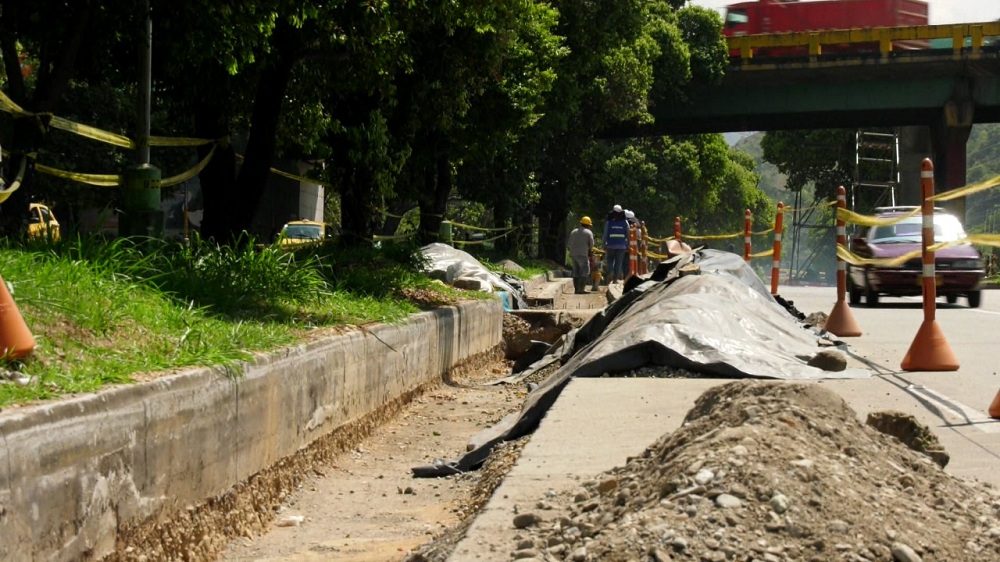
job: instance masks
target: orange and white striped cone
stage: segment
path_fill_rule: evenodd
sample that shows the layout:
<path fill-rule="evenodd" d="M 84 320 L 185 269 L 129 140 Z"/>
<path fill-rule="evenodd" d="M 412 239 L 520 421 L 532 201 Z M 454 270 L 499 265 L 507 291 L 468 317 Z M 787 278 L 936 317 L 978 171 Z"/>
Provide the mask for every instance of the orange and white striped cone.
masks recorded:
<path fill-rule="evenodd" d="M 998 391 L 989 408 L 988 412 L 989 416 L 995 419 L 1000 419 L 1000 391 Z"/>
<path fill-rule="evenodd" d="M 629 255 L 629 276 L 633 276 L 637 274 L 638 261 L 637 260 L 637 247 L 636 232 L 634 228 L 630 227 L 629 230 L 629 245 L 628 249 Z"/>
<path fill-rule="evenodd" d="M 837 299 L 833 309 L 829 315 L 825 327 L 827 331 L 839 337 L 855 337 L 863 335 L 845 298 L 846 290 L 846 262 L 838 256 L 837 261 Z M 838 217 L 836 222 L 837 228 L 836 242 L 838 246 L 846 246 L 846 222 Z M 841 185 L 837 190 L 837 209 L 846 209 L 846 189 Z"/>
<path fill-rule="evenodd" d="M 751 234 L 752 226 L 752 213 L 750 209 L 746 209 L 745 214 L 744 250 L 743 257 L 745 262 L 751 262 L 752 244 L 751 240 L 752 232 Z"/>
<path fill-rule="evenodd" d="M 782 244 L 783 222 L 783 218 L 784 206 L 782 202 L 778 202 L 774 228 L 773 249 L 771 277 L 771 295 L 778 295 L 778 289 L 780 270 Z"/>
<path fill-rule="evenodd" d="M 922 208 L 923 223 L 922 234 L 922 286 L 924 319 L 909 349 L 901 362 L 901 369 L 908 371 L 953 371 L 959 369 L 959 363 L 936 320 L 936 285 L 935 254 L 931 247 L 934 243 L 934 210 L 933 203 L 930 199 L 934 194 L 934 176 L 933 165 L 930 159 L 924 159 L 921 166 Z"/>
<path fill-rule="evenodd" d="M 12 298 L 5 281 L 0 276 L 0 357 L 11 359 L 20 359 L 32 353 L 35 347 L 35 341 L 30 331 Z"/>

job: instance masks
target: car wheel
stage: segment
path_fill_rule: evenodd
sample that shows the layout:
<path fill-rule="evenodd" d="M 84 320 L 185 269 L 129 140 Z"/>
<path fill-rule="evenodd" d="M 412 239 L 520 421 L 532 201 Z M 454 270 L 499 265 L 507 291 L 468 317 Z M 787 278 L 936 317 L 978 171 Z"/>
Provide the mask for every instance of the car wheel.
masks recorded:
<path fill-rule="evenodd" d="M 948 304 L 953 304 L 957 303 L 958 298 L 957 295 L 953 294 L 947 294 L 946 296 L 945 294 L 945 299 Z"/>
<path fill-rule="evenodd" d="M 978 308 L 981 304 L 981 290 L 974 290 L 976 291 L 971 291 L 967 294 L 968 306 L 971 308 Z"/>
<path fill-rule="evenodd" d="M 855 306 L 859 305 L 861 303 L 862 293 L 861 288 L 856 286 L 852 283 L 848 282 L 848 296 L 850 305 Z"/>
<path fill-rule="evenodd" d="M 875 289 L 874 291 L 871 287 L 867 287 L 865 293 L 865 298 L 867 306 L 872 307 L 879 305 L 879 294 Z"/>

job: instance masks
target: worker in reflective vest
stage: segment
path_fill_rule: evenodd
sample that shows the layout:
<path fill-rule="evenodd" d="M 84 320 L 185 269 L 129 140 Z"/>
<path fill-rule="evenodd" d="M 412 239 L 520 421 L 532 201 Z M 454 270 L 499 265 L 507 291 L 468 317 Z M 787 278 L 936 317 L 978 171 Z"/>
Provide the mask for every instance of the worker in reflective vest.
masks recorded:
<path fill-rule="evenodd" d="M 606 263 L 608 270 L 608 282 L 623 281 L 625 277 L 627 265 L 628 233 L 628 226 L 623 209 L 620 205 L 614 205 L 613 210 L 608 214 L 604 228 L 603 241 L 606 253 Z"/>

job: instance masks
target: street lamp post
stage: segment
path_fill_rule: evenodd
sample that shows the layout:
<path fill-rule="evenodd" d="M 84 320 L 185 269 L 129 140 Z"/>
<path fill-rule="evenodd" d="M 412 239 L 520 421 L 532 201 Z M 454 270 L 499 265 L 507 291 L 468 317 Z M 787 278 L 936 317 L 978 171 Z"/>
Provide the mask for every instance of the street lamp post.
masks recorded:
<path fill-rule="evenodd" d="M 163 233 L 164 214 L 161 208 L 161 171 L 150 163 L 151 68 L 152 64 L 152 23 L 149 0 L 143 3 L 145 18 L 145 29 L 140 51 L 141 56 L 137 120 L 135 165 L 124 171 L 121 195 L 121 211 L 119 219 L 119 234 L 123 236 L 138 236 L 161 237 Z"/>

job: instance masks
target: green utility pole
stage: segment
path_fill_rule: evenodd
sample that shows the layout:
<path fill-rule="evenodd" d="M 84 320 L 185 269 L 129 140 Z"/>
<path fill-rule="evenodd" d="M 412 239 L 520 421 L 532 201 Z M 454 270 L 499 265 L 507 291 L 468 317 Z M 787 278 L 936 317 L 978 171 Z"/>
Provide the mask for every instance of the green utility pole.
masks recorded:
<path fill-rule="evenodd" d="M 149 144 L 150 132 L 152 41 L 152 24 L 149 1 L 143 3 L 145 15 L 145 32 L 141 47 L 141 75 L 140 79 L 136 144 L 136 165 L 124 171 L 121 192 L 121 212 L 119 218 L 119 235 L 124 236 L 137 236 L 162 237 L 164 225 L 164 214 L 161 208 L 161 193 L 160 189 L 161 171 L 150 163 L 150 148 Z"/>

